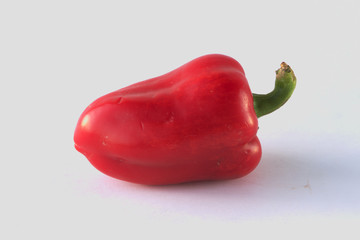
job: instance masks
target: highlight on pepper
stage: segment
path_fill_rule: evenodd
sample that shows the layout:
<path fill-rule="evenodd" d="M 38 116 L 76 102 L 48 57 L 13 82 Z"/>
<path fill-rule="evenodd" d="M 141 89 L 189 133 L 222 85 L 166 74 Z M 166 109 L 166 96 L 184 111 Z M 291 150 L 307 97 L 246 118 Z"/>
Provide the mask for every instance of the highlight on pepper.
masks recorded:
<path fill-rule="evenodd" d="M 88 106 L 81 115 L 76 126 L 74 136 L 75 148 L 86 157 L 93 166 L 106 175 L 129 182 L 151 185 L 160 185 L 199 181 L 233 179 L 243 177 L 255 169 L 261 158 L 261 146 L 257 136 L 258 126 L 258 118 L 273 112 L 287 102 L 296 87 L 296 78 L 290 66 L 283 62 L 277 71 L 274 90 L 267 94 L 252 94 L 242 66 L 233 58 L 218 54 L 211 54 L 197 58 L 166 74 L 128 86 L 105 95 L 97 99 Z"/>

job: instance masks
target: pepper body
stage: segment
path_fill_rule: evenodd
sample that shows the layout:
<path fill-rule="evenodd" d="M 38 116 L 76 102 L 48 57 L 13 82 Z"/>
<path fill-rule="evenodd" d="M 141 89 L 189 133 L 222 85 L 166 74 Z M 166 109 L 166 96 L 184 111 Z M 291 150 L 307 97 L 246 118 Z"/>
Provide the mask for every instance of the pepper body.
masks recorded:
<path fill-rule="evenodd" d="M 243 69 L 237 61 L 227 56 L 215 54 L 200 57 L 164 75 L 134 84 L 101 97 L 89 105 L 81 115 L 75 130 L 74 140 L 76 149 L 87 157 L 91 164 L 100 171 L 112 177 L 130 182 L 153 185 L 171 184 L 195 181 L 228 179 L 239 178 L 251 172 L 259 163 L 261 156 L 261 146 L 256 135 L 258 128 L 258 120 L 254 109 L 253 98 Z"/>

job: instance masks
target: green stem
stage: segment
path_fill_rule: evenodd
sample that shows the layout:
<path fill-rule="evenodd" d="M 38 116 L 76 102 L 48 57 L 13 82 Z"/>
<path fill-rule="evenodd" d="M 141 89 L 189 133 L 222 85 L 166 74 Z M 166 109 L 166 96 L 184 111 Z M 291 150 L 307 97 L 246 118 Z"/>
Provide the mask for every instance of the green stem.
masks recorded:
<path fill-rule="evenodd" d="M 295 88 L 296 84 L 296 78 L 293 71 L 290 66 L 283 62 L 280 68 L 276 72 L 276 76 L 275 87 L 273 91 L 267 94 L 253 94 L 254 106 L 255 111 L 258 118 L 265 115 L 270 113 L 276 110 L 286 103 L 292 94 Z"/>

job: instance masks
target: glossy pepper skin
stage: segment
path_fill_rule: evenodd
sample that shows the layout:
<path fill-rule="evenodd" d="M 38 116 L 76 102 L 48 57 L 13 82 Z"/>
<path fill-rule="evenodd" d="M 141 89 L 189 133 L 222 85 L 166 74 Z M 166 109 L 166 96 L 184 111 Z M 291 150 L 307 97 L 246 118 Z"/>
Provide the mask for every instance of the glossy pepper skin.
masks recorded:
<path fill-rule="evenodd" d="M 249 174 L 258 164 L 261 157 L 261 145 L 256 135 L 258 128 L 258 122 L 254 107 L 253 98 L 243 68 L 237 61 L 230 57 L 217 54 L 213 54 L 200 57 L 164 75 L 134 84 L 108 94 L 96 100 L 87 107 L 80 117 L 76 127 L 74 138 L 76 149 L 87 157 L 91 164 L 101 172 L 115 178 L 136 183 L 152 185 L 160 185 L 207 180 L 234 179 Z"/>

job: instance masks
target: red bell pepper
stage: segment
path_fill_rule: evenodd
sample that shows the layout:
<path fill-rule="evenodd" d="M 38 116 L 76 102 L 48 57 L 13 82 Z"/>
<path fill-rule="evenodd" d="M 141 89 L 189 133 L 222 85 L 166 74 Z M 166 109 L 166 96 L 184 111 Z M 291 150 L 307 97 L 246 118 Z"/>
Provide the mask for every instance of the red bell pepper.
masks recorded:
<path fill-rule="evenodd" d="M 258 117 L 271 112 L 286 102 L 296 85 L 296 79 L 290 67 L 283 62 L 278 72 L 274 91 L 265 95 L 252 94 L 242 67 L 235 59 L 223 55 L 213 54 L 200 57 L 164 75 L 134 84 L 101 97 L 89 105 L 81 115 L 75 130 L 74 140 L 76 149 L 87 157 L 91 164 L 100 171 L 112 177 L 130 182 L 153 185 L 172 184 L 192 181 L 230 179 L 241 177 L 251 172 L 259 163 L 261 156 L 261 145 L 256 135 L 258 128 Z"/>

